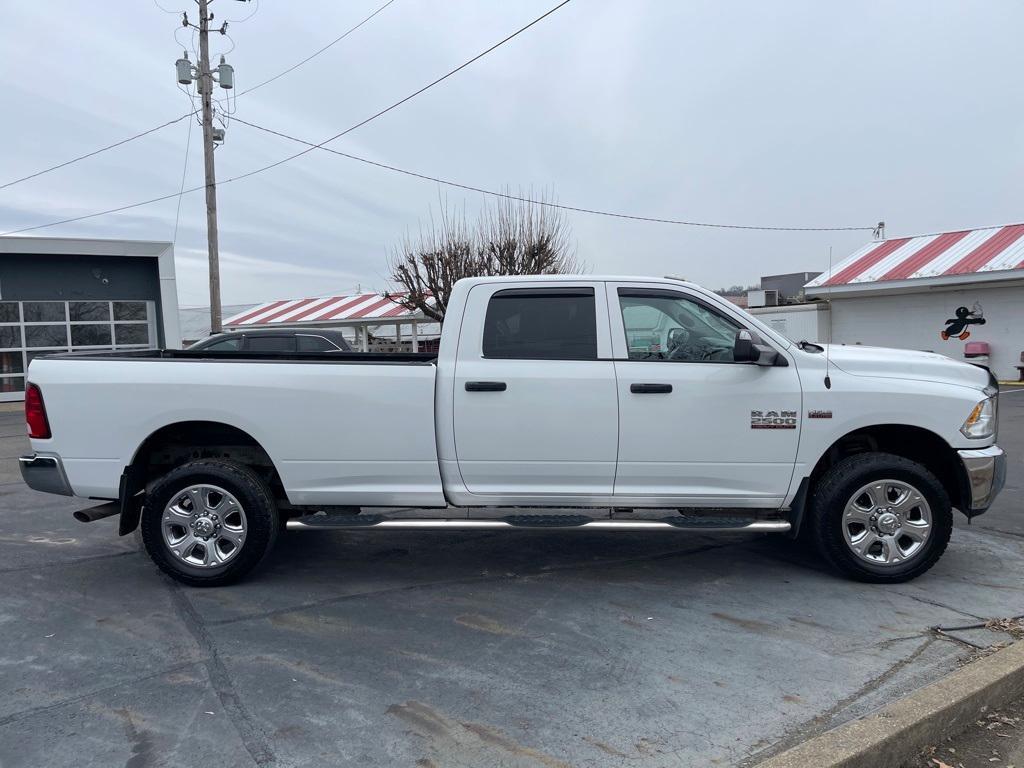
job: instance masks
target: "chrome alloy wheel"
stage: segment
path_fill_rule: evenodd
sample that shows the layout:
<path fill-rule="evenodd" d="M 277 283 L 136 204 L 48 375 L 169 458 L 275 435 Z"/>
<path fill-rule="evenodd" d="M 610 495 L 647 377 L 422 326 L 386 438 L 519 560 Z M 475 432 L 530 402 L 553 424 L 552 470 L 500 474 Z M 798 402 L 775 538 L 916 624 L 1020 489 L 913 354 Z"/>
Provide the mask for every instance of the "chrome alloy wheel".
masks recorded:
<path fill-rule="evenodd" d="M 845 508 L 842 521 L 844 538 L 848 546 L 859 559 L 875 565 L 890 566 L 907 561 L 920 552 L 929 538 L 932 528 L 932 516 L 930 507 L 921 492 L 906 482 L 887 479 L 873 482 L 862 487 L 852 495 Z"/>
<path fill-rule="evenodd" d="M 210 568 L 226 564 L 241 551 L 246 536 L 246 517 L 242 507 L 234 496 L 225 490 L 213 485 L 200 484 L 190 486 L 177 493 L 165 507 L 161 526 L 163 541 L 171 553 L 179 560 L 193 567 Z"/>

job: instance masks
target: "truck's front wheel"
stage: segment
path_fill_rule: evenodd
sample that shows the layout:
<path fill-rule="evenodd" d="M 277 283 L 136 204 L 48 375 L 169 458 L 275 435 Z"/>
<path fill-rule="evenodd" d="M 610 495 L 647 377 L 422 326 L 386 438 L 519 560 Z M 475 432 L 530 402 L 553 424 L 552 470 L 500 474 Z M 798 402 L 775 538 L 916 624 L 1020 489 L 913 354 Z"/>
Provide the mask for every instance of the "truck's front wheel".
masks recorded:
<path fill-rule="evenodd" d="M 141 518 L 141 534 L 146 550 L 160 569 L 180 582 L 193 586 L 220 586 L 237 580 L 254 568 L 271 550 L 278 532 L 278 514 L 271 491 L 258 475 L 243 465 L 217 459 L 202 459 L 179 466 L 160 479 L 148 494 Z"/>
<path fill-rule="evenodd" d="M 808 519 L 810 539 L 825 559 L 837 570 L 857 580 L 878 583 L 895 583 L 910 580 L 930 569 L 946 550 L 952 528 L 952 510 L 948 495 L 939 480 L 925 467 L 905 458 L 889 454 L 873 452 L 853 455 L 832 466 L 818 481 L 812 493 Z"/>

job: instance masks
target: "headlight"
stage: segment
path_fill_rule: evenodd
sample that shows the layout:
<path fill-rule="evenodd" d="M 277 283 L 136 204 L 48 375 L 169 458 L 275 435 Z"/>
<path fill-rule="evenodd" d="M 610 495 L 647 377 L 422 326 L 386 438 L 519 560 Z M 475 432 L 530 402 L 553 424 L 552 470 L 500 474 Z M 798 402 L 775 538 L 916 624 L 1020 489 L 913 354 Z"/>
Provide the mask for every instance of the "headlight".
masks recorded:
<path fill-rule="evenodd" d="M 988 438 L 995 434 L 997 419 L 997 397 L 991 397 L 978 403 L 973 409 L 965 421 L 960 430 L 966 437 L 974 439 Z"/>

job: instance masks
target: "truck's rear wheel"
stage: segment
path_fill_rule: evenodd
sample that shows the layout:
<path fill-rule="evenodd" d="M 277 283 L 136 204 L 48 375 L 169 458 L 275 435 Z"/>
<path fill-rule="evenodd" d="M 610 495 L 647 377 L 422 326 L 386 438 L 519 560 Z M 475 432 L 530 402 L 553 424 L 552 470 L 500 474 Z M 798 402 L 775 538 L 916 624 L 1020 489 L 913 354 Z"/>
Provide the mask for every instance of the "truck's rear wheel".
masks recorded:
<path fill-rule="evenodd" d="M 839 462 L 821 477 L 813 490 L 809 510 L 809 537 L 826 561 L 845 575 L 861 581 L 879 583 L 896 583 L 910 580 L 930 569 L 945 551 L 952 529 L 952 509 L 947 493 L 937 478 L 924 466 L 899 456 L 874 452 L 854 455 Z"/>
<path fill-rule="evenodd" d="M 160 569 L 180 582 L 193 586 L 220 586 L 237 580 L 257 566 L 273 547 L 279 529 L 278 514 L 272 494 L 261 478 L 245 466 L 217 459 L 204 459 L 191 462 L 176 468 L 160 479 L 149 493 L 142 513 L 141 528 L 142 539 L 148 553 Z"/>

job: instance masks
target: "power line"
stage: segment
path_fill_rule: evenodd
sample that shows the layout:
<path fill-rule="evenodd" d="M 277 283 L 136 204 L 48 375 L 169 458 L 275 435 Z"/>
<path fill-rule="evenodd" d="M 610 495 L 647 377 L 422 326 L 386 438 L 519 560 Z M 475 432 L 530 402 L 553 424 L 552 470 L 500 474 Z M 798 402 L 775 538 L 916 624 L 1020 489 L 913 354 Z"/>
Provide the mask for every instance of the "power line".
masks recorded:
<path fill-rule="evenodd" d="M 176 10 L 168 9 L 161 5 L 157 0 L 153 0 L 154 4 L 158 8 L 165 13 L 176 15 L 180 16 L 183 12 L 182 10 Z"/>
<path fill-rule="evenodd" d="M 117 147 L 175 124 L 197 113 L 190 112 L 142 132 L 122 140 L 48 168 L 0 185 L 0 189 L 4 189 L 18 183 L 32 179 L 58 169 Z"/>
<path fill-rule="evenodd" d="M 240 92 L 238 95 L 243 95 L 262 87 L 282 77 L 307 63 L 314 58 L 320 55 L 357 30 L 376 16 L 392 4 L 396 0 L 389 0 L 362 20 L 326 45 L 316 51 L 307 57 L 276 75 L 249 88 Z"/>
<path fill-rule="evenodd" d="M 562 204 L 541 200 L 537 200 L 521 196 L 474 186 L 408 170 L 312 143 L 303 139 L 258 125 L 236 117 L 236 121 L 249 127 L 286 139 L 369 165 L 430 182 L 496 197 L 579 213 L 647 222 L 706 228 L 770 231 L 873 231 L 873 226 L 809 227 L 783 226 L 769 226 L 715 223 L 683 220 L 630 214 Z"/>
<path fill-rule="evenodd" d="M 249 20 L 259 12 L 260 8 L 260 0 L 255 0 L 254 5 L 254 10 L 242 19 L 225 19 L 230 23 L 235 24 L 247 22 Z"/>
<path fill-rule="evenodd" d="M 398 101 L 318 144 L 314 144 L 299 152 L 275 162 L 230 178 L 216 182 L 213 186 L 218 186 L 250 177 L 279 166 L 306 154 L 355 130 L 384 115 L 442 82 L 516 37 L 571 1 L 563 1 L 532 21 L 475 56 Z M 40 225 L 0 233 L 0 236 L 16 234 L 74 222 L 144 206 L 203 189 L 208 185 L 204 184 L 184 191 L 103 211 Z"/>
<path fill-rule="evenodd" d="M 0 185 L 0 190 L 43 175 L 96 155 L 123 145 L 177 123 L 190 116 L 198 114 L 199 109 L 192 112 L 156 126 L 147 130 L 64 162 Z M 308 57 L 278 74 L 262 82 L 235 95 L 235 97 L 251 92 L 268 84 L 293 71 L 333 46 L 358 29 L 394 2 L 396 0 L 390 0 L 340 36 Z M 164 12 L 177 15 L 182 12 L 166 9 L 154 0 L 154 4 Z M 241 21 L 246 20 L 256 13 L 255 9 L 252 14 Z"/>
<path fill-rule="evenodd" d="M 235 120 L 249 127 L 283 138 L 307 145 L 311 149 L 315 148 L 362 163 L 430 182 L 496 197 L 579 213 L 645 222 L 705 228 L 760 231 L 825 232 L 832 231 L 872 231 L 874 226 L 852 226 L 822 227 L 731 224 L 694 221 L 622 213 L 578 206 L 566 205 L 482 188 L 408 170 L 312 143 L 293 136 L 257 125 L 236 117 Z M 76 217 L 1 233 L 0 236 L 13 235 L 116 213 L 160 202 L 204 189 L 204 184 L 180 192 Z M 228 184 L 261 171 L 258 170 L 219 181 L 217 185 Z"/>
<path fill-rule="evenodd" d="M 572 0 L 563 0 L 548 11 L 475 56 L 410 94 L 346 129 L 316 144 L 310 145 L 305 149 L 292 155 L 270 164 L 238 176 L 230 180 L 237 180 L 249 177 L 291 161 L 340 138 L 377 119 L 413 99 L 479 60 L 540 22 L 570 2 Z"/>
<path fill-rule="evenodd" d="M 180 216 L 181 207 L 188 166 L 192 127 L 191 119 L 187 124 L 187 136 L 182 175 L 177 202 L 174 228 L 172 240 L 172 244 L 176 245 Z"/>
<path fill-rule="evenodd" d="M 172 199 L 205 188 L 205 184 L 184 191 L 170 194 L 102 211 L 43 224 L 0 233 L 0 237 L 22 233 L 80 221 L 120 212 Z"/>

